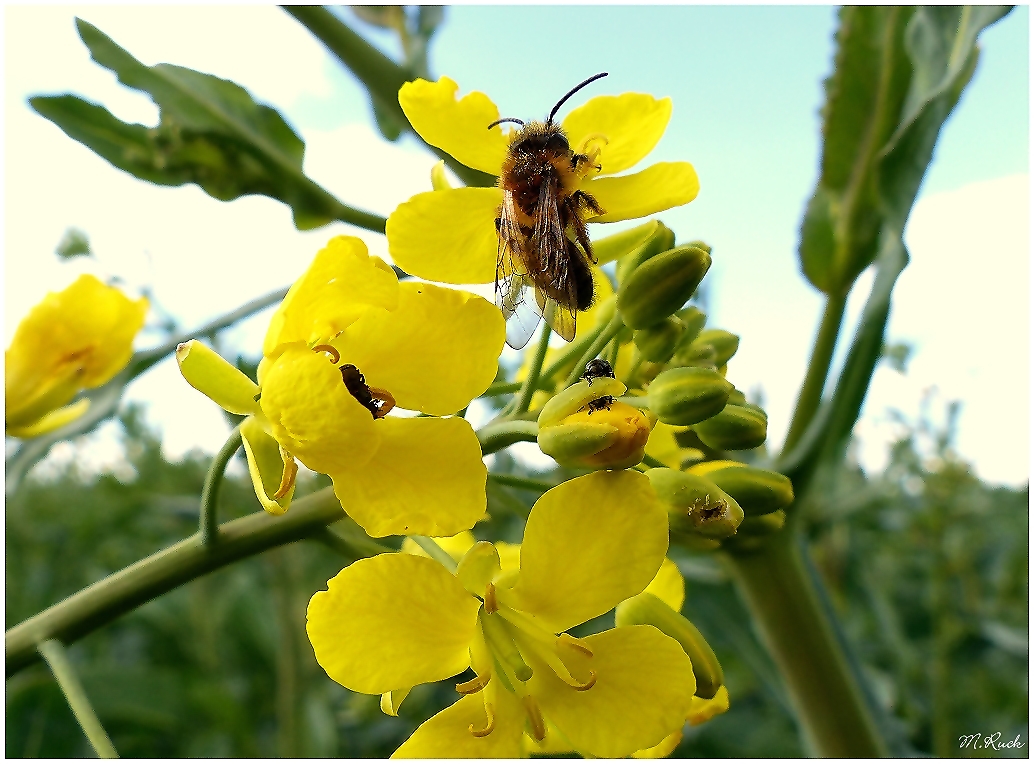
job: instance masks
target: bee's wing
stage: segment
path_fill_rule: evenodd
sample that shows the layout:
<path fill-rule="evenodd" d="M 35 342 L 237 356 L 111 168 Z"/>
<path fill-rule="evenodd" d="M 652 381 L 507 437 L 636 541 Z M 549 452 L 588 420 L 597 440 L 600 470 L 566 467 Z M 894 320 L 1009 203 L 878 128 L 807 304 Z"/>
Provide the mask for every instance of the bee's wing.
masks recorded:
<path fill-rule="evenodd" d="M 552 330 L 569 342 L 574 339 L 576 332 L 576 309 L 563 306 L 537 289 L 534 295 L 538 309 Z"/>
<path fill-rule="evenodd" d="M 565 233 L 565 227 L 561 219 L 557 185 L 560 180 L 548 177 L 540 186 L 538 199 L 535 210 L 535 220 L 531 240 L 531 248 L 537 254 L 543 273 L 557 291 L 563 292 L 567 281 L 568 271 L 568 240 Z"/>
<path fill-rule="evenodd" d="M 495 300 L 507 323 L 506 342 L 514 349 L 522 349 L 532 337 L 541 317 L 541 311 L 533 296 L 534 285 L 527 272 L 522 253 L 529 244 L 519 228 L 512 194 L 506 190 L 499 214 L 499 244 L 495 288 Z"/>

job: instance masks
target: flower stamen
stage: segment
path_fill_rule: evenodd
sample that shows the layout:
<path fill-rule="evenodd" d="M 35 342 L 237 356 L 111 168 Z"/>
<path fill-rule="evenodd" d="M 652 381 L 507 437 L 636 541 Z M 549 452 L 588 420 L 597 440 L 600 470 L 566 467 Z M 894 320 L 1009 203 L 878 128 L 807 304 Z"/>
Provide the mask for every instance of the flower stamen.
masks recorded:
<path fill-rule="evenodd" d="M 557 638 L 557 644 L 559 645 L 570 647 L 579 651 L 591 658 L 593 654 L 592 650 L 584 640 L 576 638 L 566 633 L 561 633 Z"/>
<path fill-rule="evenodd" d="M 325 344 L 321 344 L 313 347 L 312 350 L 315 352 L 321 352 L 327 354 L 330 358 L 332 364 L 337 364 L 340 359 L 340 354 L 333 346 Z"/>
<path fill-rule="evenodd" d="M 485 702 L 485 708 L 487 719 L 487 723 L 486 727 L 480 730 L 476 730 L 473 724 L 469 725 L 468 730 L 473 736 L 479 738 L 486 737 L 494 731 L 496 722 L 493 705 L 491 703 Z"/>
<path fill-rule="evenodd" d="M 469 681 L 456 684 L 455 689 L 457 693 L 464 695 L 473 694 L 482 690 L 488 685 L 491 680 L 491 675 L 479 675 Z"/>
<path fill-rule="evenodd" d="M 486 613 L 494 613 L 499 610 L 498 601 L 497 603 L 495 587 L 493 583 L 489 582 L 486 587 L 484 599 L 484 605 Z"/>
<path fill-rule="evenodd" d="M 522 698 L 522 701 L 532 728 L 532 736 L 536 741 L 541 743 L 546 738 L 546 728 L 544 719 L 536 702 L 532 696 L 527 695 Z"/>
<path fill-rule="evenodd" d="M 284 464 L 280 486 L 273 495 L 273 499 L 279 499 L 284 497 L 294 486 L 298 470 L 297 464 L 293 456 L 280 445 L 280 453 L 283 460 Z"/>

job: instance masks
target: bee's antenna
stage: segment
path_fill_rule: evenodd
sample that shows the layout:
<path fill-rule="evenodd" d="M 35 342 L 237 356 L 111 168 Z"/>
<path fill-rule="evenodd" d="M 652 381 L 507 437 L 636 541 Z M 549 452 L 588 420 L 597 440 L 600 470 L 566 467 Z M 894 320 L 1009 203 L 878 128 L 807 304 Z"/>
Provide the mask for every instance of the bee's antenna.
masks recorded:
<path fill-rule="evenodd" d="M 509 122 L 513 122 L 518 124 L 523 128 L 525 124 L 522 120 L 514 118 L 502 118 L 488 125 L 488 129 L 489 129 L 502 123 Z"/>
<path fill-rule="evenodd" d="M 576 86 L 560 99 L 551 112 L 547 120 L 547 124 L 552 123 L 554 116 L 562 105 L 572 96 L 581 89 L 593 82 L 604 77 L 608 76 L 608 72 L 602 72 L 591 77 Z"/>

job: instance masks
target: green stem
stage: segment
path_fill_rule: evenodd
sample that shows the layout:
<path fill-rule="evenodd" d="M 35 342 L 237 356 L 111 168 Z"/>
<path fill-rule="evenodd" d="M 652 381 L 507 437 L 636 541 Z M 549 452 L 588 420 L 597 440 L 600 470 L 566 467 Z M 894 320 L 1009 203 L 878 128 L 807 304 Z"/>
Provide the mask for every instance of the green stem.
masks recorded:
<path fill-rule="evenodd" d="M 218 538 L 217 511 L 218 495 L 226 468 L 230 460 L 242 445 L 242 437 L 238 425 L 232 432 L 220 450 L 213 459 L 206 477 L 201 496 L 199 528 L 203 545 L 207 546 L 215 543 Z"/>
<path fill-rule="evenodd" d="M 831 295 L 827 297 L 823 317 L 818 330 L 805 378 L 800 391 L 786 439 L 781 450 L 786 453 L 802 436 L 818 410 L 824 388 L 826 384 L 846 305 L 846 295 Z"/>
<path fill-rule="evenodd" d="M 457 569 L 457 563 L 433 538 L 420 535 L 413 535 L 409 537 L 424 551 L 433 559 L 441 564 L 448 570 L 454 574 Z"/>
<path fill-rule="evenodd" d="M 651 468 L 668 468 L 668 465 L 653 457 L 648 454 L 645 454 L 641 463 Z"/>
<path fill-rule="evenodd" d="M 494 473 L 489 473 L 489 478 L 497 483 L 515 488 L 543 493 L 555 487 L 556 484 L 525 477 L 513 475 Z"/>
<path fill-rule="evenodd" d="M 505 381 L 495 383 L 488 388 L 480 397 L 487 397 L 516 392 L 523 386 L 523 382 L 506 382 Z"/>
<path fill-rule="evenodd" d="M 598 356 L 600 352 L 618 333 L 624 326 L 619 314 L 615 312 L 615 314 L 611 320 L 595 338 L 574 366 L 563 385 L 565 389 L 579 380 L 587 363 Z"/>
<path fill-rule="evenodd" d="M 542 367 L 548 348 L 551 330 L 548 324 L 543 323 L 540 338 L 527 375 L 521 388 L 518 396 L 514 413 L 519 414 L 528 411 L 535 391 L 536 391 Z"/>
<path fill-rule="evenodd" d="M 774 536 L 758 550 L 731 554 L 729 558 L 734 576 L 753 617 L 754 623 L 783 677 L 810 755 L 822 757 L 853 758 L 886 756 L 886 750 L 863 694 L 839 645 L 834 628 L 828 618 L 806 567 L 794 533 L 788 530 Z"/>
<path fill-rule="evenodd" d="M 75 717 L 99 758 L 119 758 L 115 748 L 96 715 L 61 642 L 55 639 L 48 639 L 39 644 L 38 651 L 50 668 Z"/>
<path fill-rule="evenodd" d="M 330 487 L 293 502 L 289 511 L 279 517 L 260 511 L 218 526 L 219 543 L 207 547 L 197 534 L 105 578 L 9 629 L 5 635 L 6 672 L 8 677 L 38 660 L 37 645 L 48 639 L 57 639 L 69 644 L 139 606 L 198 577 L 261 552 L 319 534 L 330 524 L 340 522 L 345 532 L 337 535 L 350 545 L 356 559 L 381 553 L 385 548 L 368 538 L 356 543 L 348 538 L 348 528 L 359 528 L 347 516 Z M 518 420 L 486 426 L 477 432 L 484 454 L 489 454 L 521 441 L 534 441 L 537 433 L 537 422 Z"/>
<path fill-rule="evenodd" d="M 560 354 L 541 374 L 541 381 L 551 381 L 556 375 L 570 364 L 573 360 L 581 357 L 587 349 L 607 326 L 606 324 L 600 324 L 568 345 Z"/>

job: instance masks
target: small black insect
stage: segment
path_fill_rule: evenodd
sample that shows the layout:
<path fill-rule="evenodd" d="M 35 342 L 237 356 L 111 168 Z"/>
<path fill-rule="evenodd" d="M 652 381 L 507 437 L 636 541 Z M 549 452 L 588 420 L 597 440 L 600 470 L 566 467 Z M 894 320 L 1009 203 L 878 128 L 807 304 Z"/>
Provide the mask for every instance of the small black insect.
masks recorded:
<path fill-rule="evenodd" d="M 387 391 L 369 387 L 366 383 L 364 375 L 357 367 L 351 364 L 344 364 L 340 369 L 343 381 L 347 389 L 358 402 L 370 411 L 375 419 L 383 418 L 395 405 L 394 399 Z"/>
<path fill-rule="evenodd" d="M 588 414 L 590 415 L 596 411 L 605 410 L 610 410 L 615 401 L 613 396 L 607 395 L 588 403 Z"/>
<path fill-rule="evenodd" d="M 615 374 L 612 365 L 606 360 L 597 358 L 592 360 L 587 363 L 582 378 L 591 386 L 593 379 L 604 378 L 604 377 L 615 378 Z"/>

